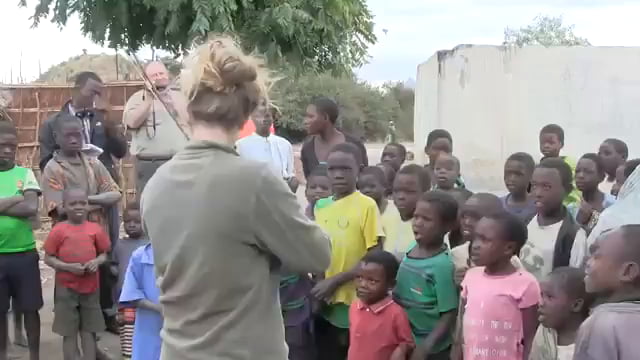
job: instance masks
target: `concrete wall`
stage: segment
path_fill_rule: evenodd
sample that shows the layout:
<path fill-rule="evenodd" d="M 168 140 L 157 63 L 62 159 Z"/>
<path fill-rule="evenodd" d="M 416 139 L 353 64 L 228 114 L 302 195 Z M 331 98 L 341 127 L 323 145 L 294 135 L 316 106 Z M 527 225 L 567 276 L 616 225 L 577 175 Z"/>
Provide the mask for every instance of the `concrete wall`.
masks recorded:
<path fill-rule="evenodd" d="M 607 137 L 617 137 L 627 142 L 630 148 L 630 157 L 640 157 L 640 48 L 606 47 L 539 47 L 509 48 L 494 46 L 475 46 L 461 45 L 450 51 L 440 51 L 418 67 L 415 108 L 415 151 L 418 162 L 425 163 L 424 148 L 427 133 L 434 128 L 444 128 L 452 133 L 454 140 L 454 154 L 461 159 L 463 176 L 473 190 L 503 190 L 502 170 L 505 159 L 512 153 L 523 150 L 539 160 L 538 135 L 540 128 L 549 123 L 557 123 L 565 129 L 566 140 L 563 154 L 577 158 L 586 152 L 597 152 L 600 143 Z"/>

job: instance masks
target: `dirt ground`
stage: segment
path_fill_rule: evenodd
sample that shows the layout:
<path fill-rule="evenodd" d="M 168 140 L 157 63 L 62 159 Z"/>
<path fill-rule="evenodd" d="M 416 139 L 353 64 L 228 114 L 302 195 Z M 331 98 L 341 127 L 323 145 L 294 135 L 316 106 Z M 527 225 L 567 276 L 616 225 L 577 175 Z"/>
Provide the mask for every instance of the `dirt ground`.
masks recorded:
<path fill-rule="evenodd" d="M 63 360 L 62 351 L 62 339 L 51 331 L 53 320 L 53 297 L 54 273 L 52 269 L 41 263 L 41 276 L 43 283 L 43 290 L 44 306 L 40 312 L 41 320 L 41 359 L 46 360 Z M 106 350 L 114 359 L 120 359 L 119 354 L 119 340 L 117 336 L 109 333 L 100 333 L 99 347 Z M 28 359 L 28 351 L 24 348 L 12 345 L 9 352 L 9 359 Z M 13 340 L 13 327 L 10 322 L 10 331 L 11 337 Z"/>

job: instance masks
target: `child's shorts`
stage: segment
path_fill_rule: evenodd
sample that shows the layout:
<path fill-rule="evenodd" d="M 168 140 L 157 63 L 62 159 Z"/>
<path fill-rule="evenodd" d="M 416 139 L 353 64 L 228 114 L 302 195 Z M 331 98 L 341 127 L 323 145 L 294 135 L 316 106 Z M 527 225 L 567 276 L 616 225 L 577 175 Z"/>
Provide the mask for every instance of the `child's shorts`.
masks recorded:
<path fill-rule="evenodd" d="M 99 290 L 89 294 L 80 294 L 73 290 L 62 286 L 57 286 L 54 295 L 54 309 L 55 311 L 52 331 L 62 336 L 76 336 L 79 331 L 94 333 L 100 332 L 105 330 L 105 324 L 100 304 L 100 297 Z"/>
<path fill-rule="evenodd" d="M 120 307 L 118 311 L 120 319 L 120 330 L 119 334 L 120 338 L 121 352 L 124 359 L 130 359 L 132 355 L 132 345 L 134 328 L 136 312 L 136 309 L 132 307 Z"/>

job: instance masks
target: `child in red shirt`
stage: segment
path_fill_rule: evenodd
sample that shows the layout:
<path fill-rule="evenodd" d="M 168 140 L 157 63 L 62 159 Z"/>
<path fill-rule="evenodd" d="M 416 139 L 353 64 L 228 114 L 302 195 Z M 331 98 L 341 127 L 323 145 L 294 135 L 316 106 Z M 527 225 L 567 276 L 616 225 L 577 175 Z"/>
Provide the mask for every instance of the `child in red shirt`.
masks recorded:
<path fill-rule="evenodd" d="M 63 337 L 63 351 L 65 359 L 75 358 L 77 351 L 77 338 L 80 333 L 83 360 L 96 359 L 96 333 L 104 330 L 105 325 L 100 306 L 98 286 L 99 282 L 98 267 L 106 261 L 110 245 L 109 237 L 99 224 L 87 221 L 88 197 L 86 190 L 78 188 L 68 188 L 63 193 L 63 204 L 68 220 L 55 225 L 44 244 L 45 263 L 56 270 L 56 287 L 54 297 L 54 305 L 55 315 L 52 330 Z"/>
<path fill-rule="evenodd" d="M 358 299 L 351 304 L 349 312 L 350 332 L 350 345 L 348 353 L 348 360 L 405 360 L 415 345 L 408 318 L 404 309 L 391 298 L 390 291 L 394 286 L 399 264 L 395 256 L 391 253 L 375 249 L 363 258 L 355 280 Z"/>

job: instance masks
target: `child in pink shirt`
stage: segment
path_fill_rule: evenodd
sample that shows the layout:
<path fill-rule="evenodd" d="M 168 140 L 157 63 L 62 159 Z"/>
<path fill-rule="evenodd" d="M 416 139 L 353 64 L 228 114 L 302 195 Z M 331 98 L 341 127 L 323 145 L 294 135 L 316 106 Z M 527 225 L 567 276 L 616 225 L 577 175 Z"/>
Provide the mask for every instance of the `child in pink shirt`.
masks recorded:
<path fill-rule="evenodd" d="M 527 227 L 514 215 L 505 212 L 483 217 L 476 226 L 474 239 L 471 250 L 471 260 L 479 266 L 468 270 L 462 283 L 461 304 L 463 324 L 461 338 L 454 346 L 452 353 L 452 360 L 517 360 L 528 359 L 532 343 L 538 324 L 537 306 L 540 301 L 540 290 L 537 280 L 529 273 L 514 266 L 511 261 L 512 256 L 518 253 L 527 240 Z"/>

